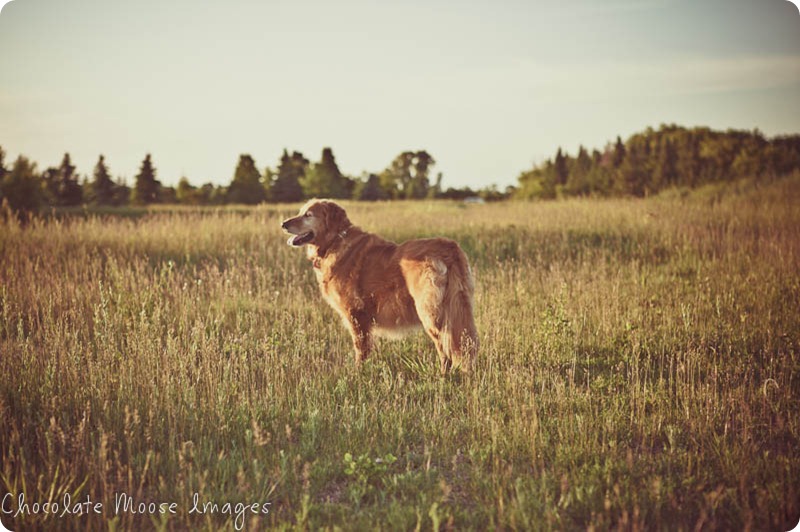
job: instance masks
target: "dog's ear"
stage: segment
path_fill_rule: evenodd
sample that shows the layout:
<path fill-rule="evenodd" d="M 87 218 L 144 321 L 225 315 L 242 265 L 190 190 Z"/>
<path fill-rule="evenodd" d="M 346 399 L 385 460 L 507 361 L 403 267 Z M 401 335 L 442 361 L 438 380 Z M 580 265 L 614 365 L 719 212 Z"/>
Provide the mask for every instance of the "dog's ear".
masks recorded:
<path fill-rule="evenodd" d="M 330 231 L 339 232 L 345 230 L 352 225 L 344 209 L 334 202 L 326 202 L 325 207 L 326 226 Z"/>

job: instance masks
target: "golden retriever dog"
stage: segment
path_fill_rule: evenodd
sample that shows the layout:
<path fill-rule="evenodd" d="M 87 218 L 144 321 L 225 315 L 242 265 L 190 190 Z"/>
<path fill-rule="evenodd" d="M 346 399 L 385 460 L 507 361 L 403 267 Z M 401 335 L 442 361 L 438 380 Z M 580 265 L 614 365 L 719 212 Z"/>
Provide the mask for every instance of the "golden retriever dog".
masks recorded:
<path fill-rule="evenodd" d="M 343 208 L 332 201 L 314 199 L 305 204 L 297 216 L 284 221 L 281 228 L 293 235 L 287 242 L 294 247 L 306 246 L 323 297 L 338 313 L 352 336 L 356 362 L 360 363 L 371 354 L 374 336 L 394 337 L 421 326 L 432 339 L 438 352 L 442 373 L 453 367 L 470 370 L 478 347 L 478 339 L 472 311 L 474 286 L 466 255 L 455 241 L 442 238 L 412 240 L 399 245 L 367 232 L 352 224 Z"/>

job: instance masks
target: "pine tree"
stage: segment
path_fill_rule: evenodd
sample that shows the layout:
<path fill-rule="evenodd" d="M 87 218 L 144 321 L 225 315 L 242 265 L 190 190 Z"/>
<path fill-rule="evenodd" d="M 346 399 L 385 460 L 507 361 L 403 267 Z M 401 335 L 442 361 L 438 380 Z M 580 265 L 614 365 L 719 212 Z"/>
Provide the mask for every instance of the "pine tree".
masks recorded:
<path fill-rule="evenodd" d="M 314 197 L 321 198 L 347 198 L 351 195 L 349 190 L 348 180 L 340 171 L 333 155 L 331 148 L 327 147 L 323 149 L 320 162 L 314 164 L 305 174 L 300 180 L 304 195 L 308 198 Z"/>
<path fill-rule="evenodd" d="M 300 153 L 295 151 L 290 157 L 285 149 L 284 151 L 278 169 L 275 181 L 271 184 L 270 191 L 271 200 L 275 202 L 296 202 L 303 199 L 303 191 L 299 180 L 305 175 L 308 162 Z"/>
<path fill-rule="evenodd" d="M 6 174 L 8 172 L 7 171 L 5 167 L 5 157 L 6 153 L 0 145 L 0 183 Z"/>
<path fill-rule="evenodd" d="M 561 148 L 559 147 L 554 161 L 555 181 L 556 185 L 560 185 L 562 186 L 567 183 L 568 175 L 567 157 L 563 155 Z"/>
<path fill-rule="evenodd" d="M 675 184 L 678 176 L 677 169 L 677 163 L 678 159 L 676 150 L 672 141 L 667 137 L 663 143 L 659 152 L 657 161 L 653 173 L 652 187 L 654 192 Z"/>
<path fill-rule="evenodd" d="M 673 186 L 693 187 L 720 180 L 728 181 L 742 177 L 756 177 L 768 175 L 784 175 L 800 168 L 800 134 L 766 140 L 759 131 L 714 131 L 707 127 L 685 128 L 674 125 L 662 125 L 658 131 L 648 128 L 643 133 L 635 134 L 624 144 L 618 135 L 616 141 L 606 145 L 603 153 L 593 152 L 584 184 L 582 174 L 586 164 L 586 157 L 581 149 L 575 161 L 559 150 L 555 161 L 566 161 L 568 171 L 567 186 L 559 189 L 557 184 L 563 176 L 563 169 L 551 159 L 519 175 L 520 188 L 513 194 L 519 198 L 548 198 L 563 194 L 582 194 L 586 188 L 592 193 L 645 195 Z"/>
<path fill-rule="evenodd" d="M 683 136 L 683 143 L 679 146 L 677 167 L 680 185 L 688 186 L 692 187 L 698 184 L 701 174 L 701 160 L 700 156 L 699 139 L 692 133 Z"/>
<path fill-rule="evenodd" d="M 648 180 L 648 175 L 646 171 L 646 158 L 644 146 L 637 140 L 632 139 L 629 143 L 627 150 L 627 154 L 622 164 L 619 169 L 619 175 L 618 188 L 622 193 L 637 196 L 643 196 L 647 190 Z"/>
<path fill-rule="evenodd" d="M 151 160 L 151 155 L 147 154 L 141 165 L 139 173 L 137 174 L 132 196 L 132 203 L 140 205 L 144 205 L 156 202 L 158 201 L 158 195 L 160 184 L 156 179 L 156 172 Z"/>
<path fill-rule="evenodd" d="M 19 156 L 10 171 L 3 170 L 3 175 L 0 181 L 0 197 L 14 210 L 21 213 L 26 213 L 38 210 L 43 204 L 42 188 L 39 177 L 36 172 L 36 165 L 23 156 Z"/>
<path fill-rule="evenodd" d="M 592 164 L 592 160 L 584 147 L 580 145 L 577 157 L 573 161 L 569 170 L 566 188 L 569 193 L 575 195 L 585 195 L 589 193 L 590 189 L 588 177 Z"/>
<path fill-rule="evenodd" d="M 617 136 L 616 142 L 613 149 L 612 156 L 611 164 L 614 169 L 619 168 L 622 164 L 626 156 L 626 149 L 625 145 L 622 141 L 620 136 Z"/>
<path fill-rule="evenodd" d="M 56 180 L 56 204 L 62 206 L 73 206 L 78 205 L 82 202 L 83 196 L 83 191 L 75 172 L 76 168 L 71 162 L 70 153 L 65 153 L 60 166 L 57 171 Z"/>
<path fill-rule="evenodd" d="M 114 203 L 115 185 L 109 174 L 108 169 L 105 163 L 103 155 L 100 155 L 98 162 L 94 169 L 93 178 L 91 185 L 93 203 L 100 205 L 110 205 Z"/>
<path fill-rule="evenodd" d="M 228 199 L 230 203 L 251 204 L 257 204 L 266 200 L 267 191 L 261 182 L 261 176 L 252 157 L 247 154 L 241 154 L 234 176 L 228 190 Z"/>

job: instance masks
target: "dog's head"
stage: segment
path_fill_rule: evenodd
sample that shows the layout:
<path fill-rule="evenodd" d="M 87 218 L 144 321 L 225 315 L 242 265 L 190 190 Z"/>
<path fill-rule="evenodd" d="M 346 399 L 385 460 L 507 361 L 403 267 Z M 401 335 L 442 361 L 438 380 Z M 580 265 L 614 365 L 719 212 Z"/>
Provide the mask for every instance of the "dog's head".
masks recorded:
<path fill-rule="evenodd" d="M 332 242 L 352 225 L 344 209 L 330 200 L 322 200 L 312 199 L 301 208 L 298 216 L 286 220 L 280 225 L 284 230 L 293 235 L 287 242 L 290 245 L 298 247 L 307 244 L 312 244 L 326 249 Z"/>

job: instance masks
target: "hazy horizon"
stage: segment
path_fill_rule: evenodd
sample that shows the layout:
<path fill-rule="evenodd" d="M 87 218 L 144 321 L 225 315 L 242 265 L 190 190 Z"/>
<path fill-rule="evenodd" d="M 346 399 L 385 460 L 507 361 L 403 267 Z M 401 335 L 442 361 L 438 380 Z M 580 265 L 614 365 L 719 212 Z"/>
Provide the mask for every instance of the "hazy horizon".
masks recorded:
<path fill-rule="evenodd" d="M 88 176 L 102 153 L 113 175 L 132 181 L 146 153 L 150 153 L 162 183 L 174 186 L 183 175 L 196 185 L 207 182 L 228 184 L 241 153 L 252 154 L 260 170 L 277 167 L 283 149 L 301 151 L 310 161 L 318 161 L 323 147 L 331 147 L 341 170 L 351 176 L 383 170 L 400 151 L 425 149 L 438 161 L 432 173 L 444 173 L 444 187 L 514 185 L 519 173 L 553 155 L 559 146 L 574 155 L 579 145 L 599 149 L 607 142 L 664 123 L 725 129 L 758 129 L 767 135 L 800 133 L 800 12 L 786 0 L 691 3 L 677 0 L 538 2 L 411 2 L 400 5 L 362 0 L 333 3 L 268 1 L 201 5 L 183 0 L 168 2 L 111 3 L 99 1 L 15 0 L 3 7 L 0 21 L 0 145 L 7 153 L 7 164 L 23 153 L 44 168 L 57 165 L 68 151 L 80 174 Z"/>

